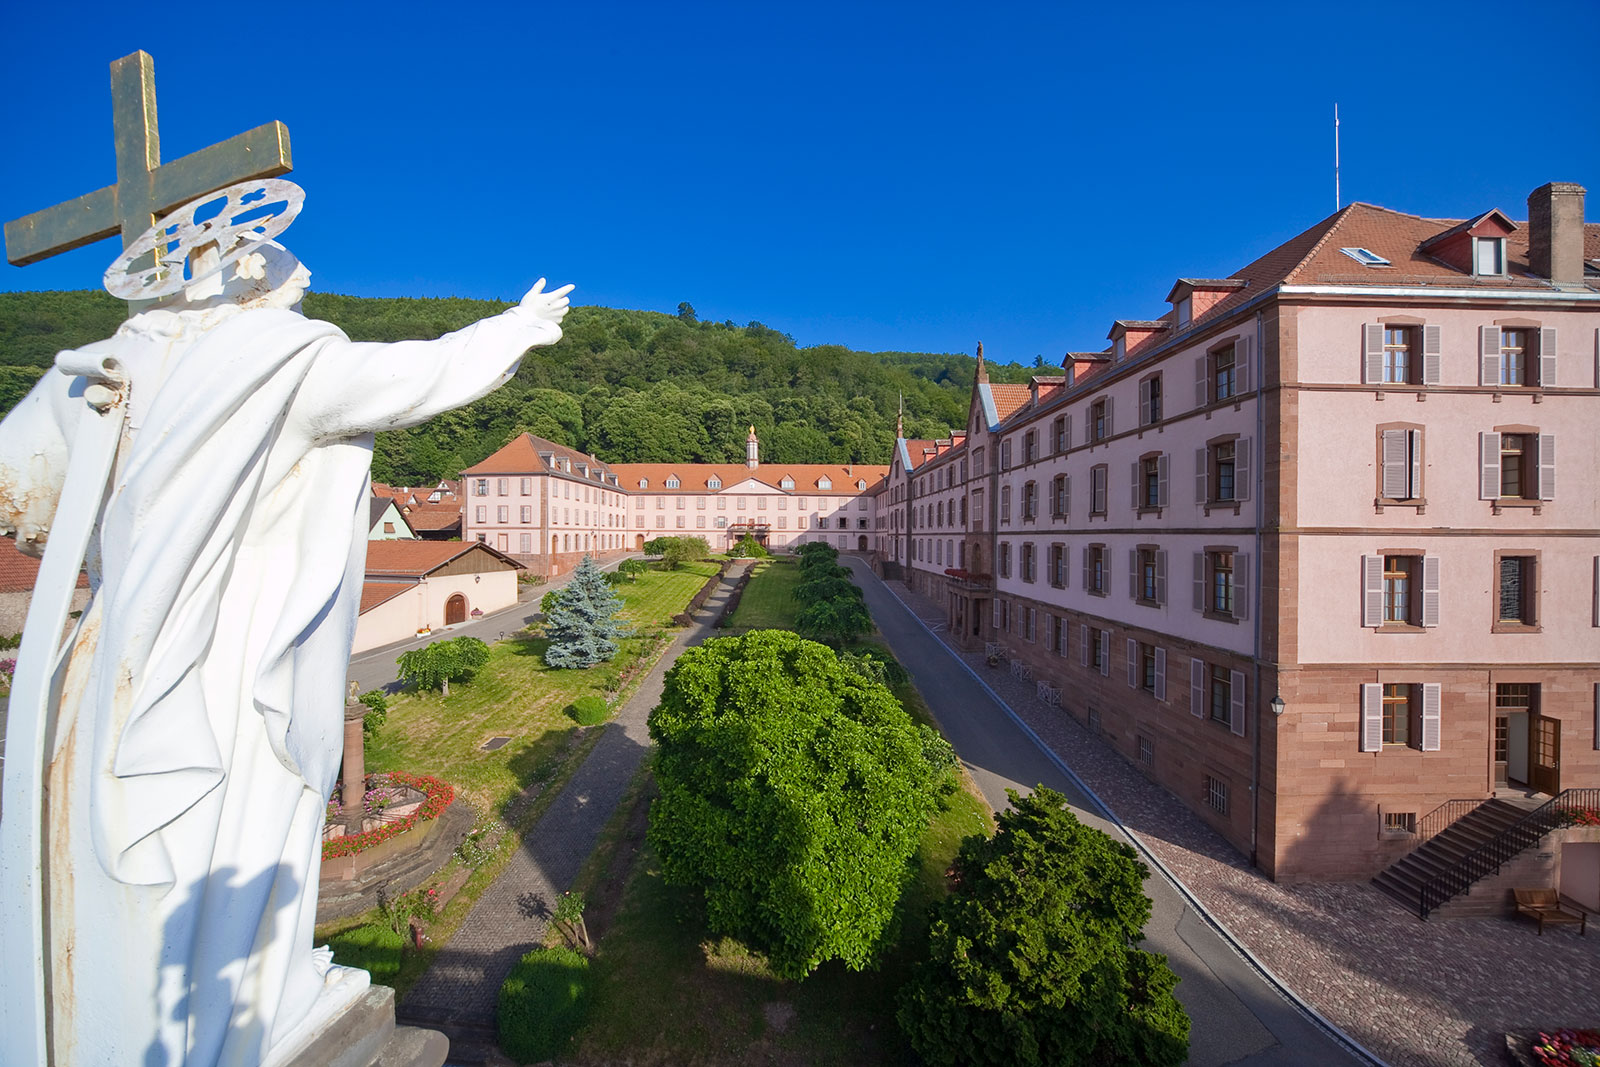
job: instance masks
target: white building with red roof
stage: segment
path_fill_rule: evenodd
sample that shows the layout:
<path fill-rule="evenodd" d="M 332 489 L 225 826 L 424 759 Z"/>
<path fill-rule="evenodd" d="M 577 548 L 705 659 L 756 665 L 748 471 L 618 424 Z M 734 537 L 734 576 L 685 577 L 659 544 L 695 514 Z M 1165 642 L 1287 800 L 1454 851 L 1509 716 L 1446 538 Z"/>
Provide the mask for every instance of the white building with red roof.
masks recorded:
<path fill-rule="evenodd" d="M 388 645 L 514 606 L 518 598 L 517 573 L 523 569 L 518 562 L 480 542 L 445 542 L 396 539 L 368 541 L 366 567 L 353 653 Z"/>

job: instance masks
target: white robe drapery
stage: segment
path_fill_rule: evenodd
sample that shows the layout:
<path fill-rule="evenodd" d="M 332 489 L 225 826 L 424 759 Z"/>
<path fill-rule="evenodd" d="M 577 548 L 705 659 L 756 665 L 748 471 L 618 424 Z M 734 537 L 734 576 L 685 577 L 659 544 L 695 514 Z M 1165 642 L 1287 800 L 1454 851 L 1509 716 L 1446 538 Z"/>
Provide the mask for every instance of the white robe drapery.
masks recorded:
<path fill-rule="evenodd" d="M 257 1064 L 287 1046 L 327 992 L 312 946 L 323 810 L 341 759 L 343 686 L 363 580 L 371 432 L 414 424 L 477 398 L 506 381 L 525 349 L 559 339 L 559 326 L 518 308 L 432 342 L 353 344 L 338 329 L 285 310 L 224 308 L 138 315 L 113 338 L 59 358 L 63 370 L 114 354 L 130 377 L 128 429 L 89 558 L 94 595 L 75 634 L 51 741 L 45 835 L 51 1035 L 58 1063 Z M 81 381 L 50 372 L 0 426 L 0 529 L 15 529 L 22 541 L 47 531 L 81 407 Z"/>

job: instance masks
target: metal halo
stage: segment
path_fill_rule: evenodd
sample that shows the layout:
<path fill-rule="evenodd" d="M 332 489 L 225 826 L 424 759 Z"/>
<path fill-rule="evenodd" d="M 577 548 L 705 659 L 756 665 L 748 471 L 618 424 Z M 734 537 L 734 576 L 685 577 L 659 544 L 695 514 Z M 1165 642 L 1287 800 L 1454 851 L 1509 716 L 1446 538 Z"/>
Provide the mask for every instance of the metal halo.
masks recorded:
<path fill-rule="evenodd" d="M 284 231 L 298 214 L 304 202 L 305 191 L 293 182 L 274 177 L 236 184 L 195 199 L 168 214 L 138 238 L 105 270 L 103 285 L 112 295 L 128 300 L 148 300 L 167 296 L 219 271 L 247 255 L 259 241 L 269 239 Z M 216 246 L 221 256 L 200 275 L 186 276 L 191 252 L 212 243 Z M 195 212 L 226 197 L 223 209 L 202 221 L 194 221 Z M 142 258 L 149 264 L 135 271 L 133 264 Z"/>

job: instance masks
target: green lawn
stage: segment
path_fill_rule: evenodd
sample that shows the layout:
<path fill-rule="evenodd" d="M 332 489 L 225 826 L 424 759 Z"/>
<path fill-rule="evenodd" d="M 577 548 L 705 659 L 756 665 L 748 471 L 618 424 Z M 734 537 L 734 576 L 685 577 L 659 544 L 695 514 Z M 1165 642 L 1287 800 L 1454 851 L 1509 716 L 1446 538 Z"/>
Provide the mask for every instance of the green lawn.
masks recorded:
<path fill-rule="evenodd" d="M 683 564 L 675 571 L 665 572 L 653 569 L 640 576 L 637 582 L 624 581 L 614 588 L 625 600 L 623 616 L 640 627 L 669 625 L 672 616 L 682 611 L 692 597 L 719 568 L 717 563 L 708 560 Z"/>
<path fill-rule="evenodd" d="M 799 566 L 791 560 L 770 560 L 755 564 L 750 578 L 741 596 L 739 604 L 730 621 L 729 629 L 741 631 L 767 628 L 792 629 L 800 605 L 793 598 L 793 593 L 800 580 Z"/>

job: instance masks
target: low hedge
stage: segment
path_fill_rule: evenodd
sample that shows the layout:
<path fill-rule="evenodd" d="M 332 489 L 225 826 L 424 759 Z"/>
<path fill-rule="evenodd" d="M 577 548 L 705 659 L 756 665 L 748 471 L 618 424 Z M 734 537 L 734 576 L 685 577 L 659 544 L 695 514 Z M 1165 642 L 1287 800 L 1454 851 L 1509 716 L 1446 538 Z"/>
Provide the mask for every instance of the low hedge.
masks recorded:
<path fill-rule="evenodd" d="M 580 697 L 567 708 L 568 715 L 581 726 L 594 726 L 603 722 L 610 716 L 610 707 L 603 697 L 591 694 Z"/>
<path fill-rule="evenodd" d="M 412 828 L 420 821 L 437 818 L 454 800 L 454 791 L 451 785 L 432 776 L 420 776 L 397 772 L 387 772 L 384 776 L 391 784 L 407 786 L 424 793 L 428 798 L 419 808 L 403 819 L 383 825 L 373 830 L 332 839 L 324 842 L 322 848 L 323 860 L 359 853 Z"/>
<path fill-rule="evenodd" d="M 500 989 L 497 1012 L 498 1035 L 502 1051 L 517 1062 L 527 1063 L 551 1060 L 564 1051 L 584 1021 L 589 1003 L 589 959 L 569 947 L 538 948 L 524 956 L 512 970 Z"/>

